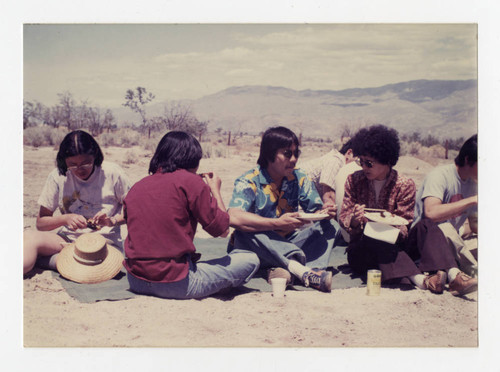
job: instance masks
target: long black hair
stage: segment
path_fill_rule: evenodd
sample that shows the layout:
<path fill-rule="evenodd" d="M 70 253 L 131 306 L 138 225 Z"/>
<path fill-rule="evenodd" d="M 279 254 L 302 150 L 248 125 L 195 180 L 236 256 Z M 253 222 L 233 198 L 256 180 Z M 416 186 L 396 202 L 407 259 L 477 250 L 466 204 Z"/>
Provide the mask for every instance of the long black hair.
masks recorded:
<path fill-rule="evenodd" d="M 277 127 L 268 128 L 263 134 L 260 148 L 260 154 L 257 163 L 263 168 L 267 168 L 269 162 L 273 162 L 275 160 L 277 151 L 282 148 L 288 148 L 295 144 L 298 150 L 299 146 L 299 141 L 295 133 L 286 127 L 279 126 Z"/>
<path fill-rule="evenodd" d="M 159 171 L 162 173 L 173 172 L 178 169 L 190 169 L 197 168 L 202 157 L 202 149 L 200 144 L 194 137 L 187 133 L 180 131 L 172 131 L 163 136 L 158 145 L 149 166 L 149 174 L 153 174 Z"/>
<path fill-rule="evenodd" d="M 56 159 L 57 167 L 60 175 L 66 175 L 67 170 L 66 159 L 73 156 L 82 155 L 92 155 L 94 158 L 94 166 L 100 166 L 103 161 L 103 154 L 98 144 L 91 134 L 81 130 L 77 130 L 71 132 L 66 135 L 60 144 Z"/>

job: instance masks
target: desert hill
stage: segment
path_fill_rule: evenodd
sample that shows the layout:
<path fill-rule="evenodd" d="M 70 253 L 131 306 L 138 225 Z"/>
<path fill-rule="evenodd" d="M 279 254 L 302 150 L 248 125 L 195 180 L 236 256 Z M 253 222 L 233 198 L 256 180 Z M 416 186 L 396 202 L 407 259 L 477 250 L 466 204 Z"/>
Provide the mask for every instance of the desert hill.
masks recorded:
<path fill-rule="evenodd" d="M 209 120 L 210 130 L 220 129 L 235 133 L 242 132 L 257 133 L 272 125 L 281 124 L 310 136 L 337 137 L 346 126 L 354 130 L 365 125 L 380 123 L 393 127 L 401 133 L 412 133 L 417 130 L 424 136 L 428 134 L 443 138 L 467 137 L 477 132 L 477 80 L 417 80 L 371 88 L 359 88 L 340 90 L 305 90 L 299 91 L 282 87 L 262 86 L 248 86 L 232 87 L 196 100 L 181 102 L 190 107 L 200 121 Z M 118 122 L 139 122 L 137 115 L 123 107 L 113 110 Z M 147 107 L 148 115 L 162 115 L 166 102 L 157 102 Z"/>

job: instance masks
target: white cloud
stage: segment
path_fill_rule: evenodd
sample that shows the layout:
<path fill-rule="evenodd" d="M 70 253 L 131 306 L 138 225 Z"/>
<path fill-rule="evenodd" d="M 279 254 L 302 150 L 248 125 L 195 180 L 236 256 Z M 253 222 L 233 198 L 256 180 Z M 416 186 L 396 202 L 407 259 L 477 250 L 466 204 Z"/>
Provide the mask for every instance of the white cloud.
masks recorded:
<path fill-rule="evenodd" d="M 220 43 L 213 49 L 200 49 L 186 39 L 183 52 L 169 51 L 170 45 L 157 39 L 153 48 L 157 55 L 133 54 L 113 57 L 112 53 L 106 58 L 87 60 L 83 57 L 71 63 L 56 63 L 52 65 L 26 64 L 27 96 L 39 94 L 51 95 L 54 100 L 62 88 L 71 90 L 76 96 L 81 94 L 95 102 L 101 101 L 121 103 L 125 89 L 141 85 L 156 93 L 158 99 L 171 99 L 194 98 L 236 85 L 256 84 L 282 86 L 294 89 L 339 89 L 374 86 L 416 79 L 460 79 L 476 77 L 476 30 L 474 25 L 391 25 L 339 24 L 335 25 L 293 25 L 278 28 L 282 31 L 255 36 L 257 32 L 233 33 L 232 43 Z M 44 75 L 52 84 L 44 82 Z"/>

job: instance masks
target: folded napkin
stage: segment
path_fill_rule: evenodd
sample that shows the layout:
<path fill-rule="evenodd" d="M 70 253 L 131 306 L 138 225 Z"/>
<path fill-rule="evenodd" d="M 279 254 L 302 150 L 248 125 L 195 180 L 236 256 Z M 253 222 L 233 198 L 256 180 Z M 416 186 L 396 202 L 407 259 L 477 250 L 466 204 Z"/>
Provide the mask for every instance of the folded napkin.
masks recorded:
<path fill-rule="evenodd" d="M 393 244 L 395 243 L 398 237 L 400 229 L 383 223 L 368 221 L 364 229 L 364 235 L 374 239 L 382 241 Z"/>

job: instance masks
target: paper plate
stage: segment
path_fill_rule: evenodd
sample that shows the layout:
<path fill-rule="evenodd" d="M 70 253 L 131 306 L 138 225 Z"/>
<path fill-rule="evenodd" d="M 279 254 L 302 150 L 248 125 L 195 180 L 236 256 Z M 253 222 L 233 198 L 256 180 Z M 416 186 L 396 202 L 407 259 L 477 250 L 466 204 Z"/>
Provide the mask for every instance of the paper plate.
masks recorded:
<path fill-rule="evenodd" d="M 317 221 L 325 219 L 331 217 L 327 214 L 323 213 L 300 213 L 298 217 L 296 217 L 297 219 L 307 221 Z"/>
<path fill-rule="evenodd" d="M 365 212 L 365 217 L 370 220 L 375 222 L 379 222 L 384 224 L 396 226 L 403 225 L 407 225 L 409 222 L 405 219 L 401 217 L 396 215 L 384 216 L 379 212 Z"/>

